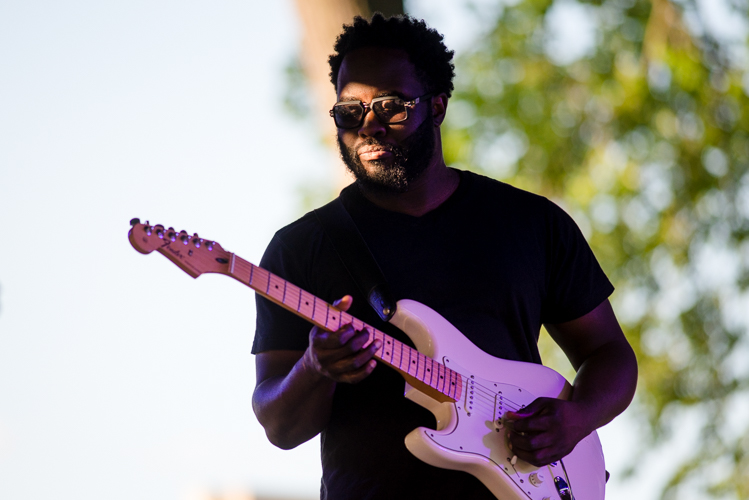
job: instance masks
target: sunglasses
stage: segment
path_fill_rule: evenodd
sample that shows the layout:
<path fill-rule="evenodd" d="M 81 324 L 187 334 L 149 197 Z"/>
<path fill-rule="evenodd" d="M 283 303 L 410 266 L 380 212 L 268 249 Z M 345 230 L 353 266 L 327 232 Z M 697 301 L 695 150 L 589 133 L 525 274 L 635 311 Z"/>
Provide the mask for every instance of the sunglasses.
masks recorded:
<path fill-rule="evenodd" d="M 330 112 L 330 116 L 334 118 L 335 123 L 338 128 L 349 129 L 358 127 L 362 124 L 367 111 L 371 109 L 382 124 L 392 124 L 402 122 L 408 119 L 408 110 L 413 108 L 424 99 L 432 98 L 432 94 L 426 94 L 410 101 L 406 101 L 399 97 L 395 96 L 387 96 L 375 98 L 369 103 L 364 103 L 360 101 L 349 101 L 336 103 Z"/>

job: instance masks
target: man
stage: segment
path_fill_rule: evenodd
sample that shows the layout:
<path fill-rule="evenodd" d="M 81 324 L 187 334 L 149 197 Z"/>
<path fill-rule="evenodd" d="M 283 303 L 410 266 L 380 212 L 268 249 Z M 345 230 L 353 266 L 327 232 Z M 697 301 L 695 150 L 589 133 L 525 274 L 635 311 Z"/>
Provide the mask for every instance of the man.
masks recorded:
<path fill-rule="evenodd" d="M 472 173 L 448 168 L 443 159 L 439 132 L 453 87 L 452 53 L 442 44 L 442 36 L 419 21 L 406 17 L 386 19 L 376 14 L 370 22 L 358 17 L 338 38 L 330 63 L 338 100 L 332 112 L 342 157 L 357 181 L 343 190 L 340 197 L 386 277 L 396 299 L 412 298 L 439 312 L 484 351 L 501 358 L 540 363 L 536 342 L 543 323 L 578 371 L 569 401 L 541 398 L 509 417 L 513 422 L 510 441 L 518 457 L 540 467 L 567 455 L 577 442 L 624 410 L 633 397 L 637 371 L 635 358 L 617 323 L 607 298 L 613 290 L 572 220 L 548 200 Z M 253 398 L 254 411 L 272 443 L 284 449 L 292 448 L 321 433 L 323 476 L 320 496 L 327 499 L 402 498 L 495 498 L 479 481 L 467 473 L 434 468 L 413 457 L 404 446 L 403 437 L 418 425 L 435 426 L 432 414 L 403 397 L 403 380 L 395 371 L 377 364 L 372 358 L 380 342 L 367 343 L 370 333 L 345 326 L 333 333 L 320 330 L 259 297 L 257 330 L 253 351 L 256 355 L 257 383 Z M 311 213 L 276 233 L 260 265 L 326 300 L 338 299 L 334 305 L 404 341 L 406 337 L 376 316 L 349 277 L 315 217 Z"/>

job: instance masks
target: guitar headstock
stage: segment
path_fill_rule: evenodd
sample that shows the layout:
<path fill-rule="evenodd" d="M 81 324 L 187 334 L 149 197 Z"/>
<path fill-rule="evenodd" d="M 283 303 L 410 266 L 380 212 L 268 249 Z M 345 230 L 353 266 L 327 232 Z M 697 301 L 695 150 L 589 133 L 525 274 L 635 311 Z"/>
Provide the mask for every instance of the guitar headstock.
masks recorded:
<path fill-rule="evenodd" d="M 166 228 L 162 225 L 150 225 L 148 221 L 143 225 L 138 218 L 130 220 L 131 226 L 128 236 L 131 244 L 139 253 L 148 254 L 155 250 L 162 254 L 195 279 L 203 273 L 211 273 L 230 274 L 229 266 L 233 255 L 226 251 L 217 242 L 200 238 L 197 233 L 191 236 L 185 231 L 176 231 L 172 228 Z"/>

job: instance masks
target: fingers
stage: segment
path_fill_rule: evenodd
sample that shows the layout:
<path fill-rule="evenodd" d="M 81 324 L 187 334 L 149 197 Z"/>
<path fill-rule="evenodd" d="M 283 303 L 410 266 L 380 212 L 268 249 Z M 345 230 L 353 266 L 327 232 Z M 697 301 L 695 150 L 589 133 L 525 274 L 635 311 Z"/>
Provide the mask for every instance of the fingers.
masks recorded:
<path fill-rule="evenodd" d="M 366 329 L 357 332 L 350 323 L 333 332 L 314 327 L 310 332 L 308 354 L 309 363 L 319 373 L 338 382 L 355 383 L 370 375 L 376 366 L 376 362 L 373 357 L 381 345 L 380 341 L 369 342 L 370 332 Z M 333 303 L 334 307 L 342 311 L 346 311 L 350 308 L 353 299 L 349 294 Z"/>
<path fill-rule="evenodd" d="M 316 348 L 331 350 L 341 348 L 345 346 L 357 336 L 357 332 L 350 323 L 342 326 L 339 330 L 333 332 L 314 327 L 310 333 L 310 344 Z M 352 345 L 353 350 L 360 348 L 363 343 L 356 348 Z M 363 332 L 358 332 L 359 336 Z"/>
<path fill-rule="evenodd" d="M 553 412 L 551 409 L 555 400 L 551 398 L 538 398 L 530 404 L 513 412 L 513 411 L 506 412 L 504 416 L 505 423 L 509 425 L 515 432 L 540 432 L 550 427 L 550 418 Z"/>
<path fill-rule="evenodd" d="M 342 311 L 348 311 L 352 303 L 353 299 L 352 295 L 345 295 L 345 296 L 333 302 L 333 306 Z"/>
<path fill-rule="evenodd" d="M 351 325 L 347 325 L 337 332 L 322 332 L 329 335 L 319 335 L 325 339 L 315 338 L 314 331 L 311 335 L 310 351 L 315 361 L 316 368 L 321 374 L 338 382 L 356 383 L 370 374 L 376 366 L 376 362 L 372 358 L 381 345 L 379 341 L 371 342 L 365 347 L 370 335 L 366 329 L 356 332 Z"/>
<path fill-rule="evenodd" d="M 582 436 L 575 435 L 574 413 L 569 410 L 572 403 L 552 398 L 539 398 L 526 407 L 514 412 L 507 412 L 504 417 L 504 423 L 508 430 L 509 444 L 513 452 L 521 459 L 535 466 L 542 466 L 558 460 L 569 454 Z"/>

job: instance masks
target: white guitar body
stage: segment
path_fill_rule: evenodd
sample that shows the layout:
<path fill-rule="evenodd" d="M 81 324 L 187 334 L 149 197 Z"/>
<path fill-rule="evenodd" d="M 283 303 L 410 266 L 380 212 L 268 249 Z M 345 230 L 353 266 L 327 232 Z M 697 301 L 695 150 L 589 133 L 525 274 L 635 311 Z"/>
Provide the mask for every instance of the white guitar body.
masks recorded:
<path fill-rule="evenodd" d="M 438 467 L 464 471 L 478 478 L 499 500 L 603 500 L 605 493 L 605 467 L 601 444 L 595 432 L 583 439 L 569 455 L 559 462 L 539 468 L 516 458 L 507 445 L 507 433 L 502 424 L 502 417 L 506 411 L 526 406 L 538 397 L 568 398 L 571 388 L 566 379 L 550 368 L 535 364 L 499 359 L 481 351 L 443 317 L 428 307 L 413 300 L 401 300 L 390 322 L 406 333 L 419 351 L 464 376 L 460 401 L 441 403 L 406 384 L 406 397 L 431 411 L 437 419 L 437 430 L 419 427 L 407 435 L 405 443 L 411 453 L 426 463 Z"/>

